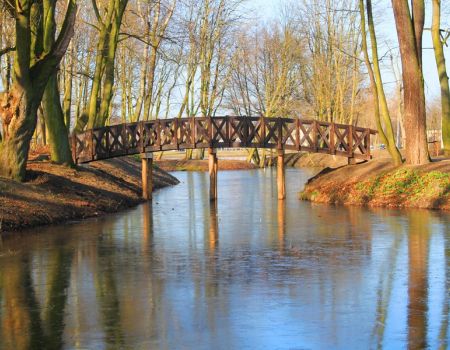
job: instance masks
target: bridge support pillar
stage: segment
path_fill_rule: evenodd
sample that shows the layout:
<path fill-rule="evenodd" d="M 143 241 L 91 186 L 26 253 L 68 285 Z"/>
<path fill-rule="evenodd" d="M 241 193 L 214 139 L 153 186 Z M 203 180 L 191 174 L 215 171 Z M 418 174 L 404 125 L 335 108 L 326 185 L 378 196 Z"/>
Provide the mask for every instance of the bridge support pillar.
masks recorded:
<path fill-rule="evenodd" d="M 210 187 L 210 200 L 214 202 L 217 198 L 217 182 L 218 166 L 218 162 L 216 150 L 212 148 L 208 148 L 209 158 L 209 165 Z"/>
<path fill-rule="evenodd" d="M 151 200 L 152 198 L 153 182 L 153 174 L 152 170 L 153 166 L 153 154 L 151 153 L 143 153 L 141 154 L 142 166 L 142 197 L 146 200 Z"/>
<path fill-rule="evenodd" d="M 278 150 L 277 163 L 277 185 L 278 199 L 283 201 L 286 197 L 285 178 L 284 156 L 284 150 L 280 149 Z"/>

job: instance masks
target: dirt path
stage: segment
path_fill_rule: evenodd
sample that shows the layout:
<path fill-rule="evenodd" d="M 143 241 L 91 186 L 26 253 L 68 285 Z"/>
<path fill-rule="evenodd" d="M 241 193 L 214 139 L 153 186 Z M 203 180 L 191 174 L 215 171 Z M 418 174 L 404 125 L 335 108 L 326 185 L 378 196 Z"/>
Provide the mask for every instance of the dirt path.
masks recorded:
<path fill-rule="evenodd" d="M 132 158 L 118 158 L 94 163 L 90 166 L 83 166 L 73 169 L 41 161 L 29 162 L 27 182 L 19 183 L 0 178 L 0 232 L 18 230 L 23 228 L 97 216 L 107 213 L 112 213 L 135 205 L 141 202 L 141 174 L 140 163 Z M 156 189 L 166 186 L 178 184 L 178 180 L 159 168 L 154 168 L 154 184 Z"/>

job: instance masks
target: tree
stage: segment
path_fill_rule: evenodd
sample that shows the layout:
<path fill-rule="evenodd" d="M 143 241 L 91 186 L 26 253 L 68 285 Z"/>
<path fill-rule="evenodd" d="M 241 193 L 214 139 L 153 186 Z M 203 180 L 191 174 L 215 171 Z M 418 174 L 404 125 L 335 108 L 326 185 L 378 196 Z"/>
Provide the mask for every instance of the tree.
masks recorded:
<path fill-rule="evenodd" d="M 95 62 L 95 67 L 88 106 L 77 126 L 78 130 L 84 128 L 86 122 L 89 129 L 100 126 L 104 126 L 108 119 L 112 100 L 115 74 L 115 62 L 117 47 L 119 40 L 119 33 L 125 9 L 129 0 L 109 0 L 102 17 L 98 6 L 96 0 L 92 0 L 93 9 L 99 29 L 96 55 Z"/>
<path fill-rule="evenodd" d="M 443 47 L 443 43 L 440 26 L 441 20 L 441 0 L 432 0 L 432 9 L 433 13 L 432 18 L 432 37 L 436 63 L 438 72 L 441 92 L 442 127 L 442 137 L 444 148 L 444 152 L 446 155 L 450 155 L 450 96 L 449 81 L 446 69 L 446 64 Z"/>
<path fill-rule="evenodd" d="M 143 120 L 149 120 L 150 115 L 153 105 L 155 78 L 155 72 L 157 64 L 158 52 L 163 37 L 166 31 L 173 14 L 176 3 L 176 0 L 175 0 L 165 14 L 162 13 L 161 8 L 161 1 L 157 1 L 149 11 L 149 17 L 153 16 L 153 22 L 146 21 L 148 28 L 147 32 L 148 36 L 147 40 L 150 47 L 149 57 L 144 62 L 147 72 L 148 79 L 147 80 L 147 90 L 145 95 L 143 115 Z"/>
<path fill-rule="evenodd" d="M 366 6 L 364 6 L 364 0 L 360 0 L 360 9 L 362 40 L 362 45 L 365 61 L 369 75 L 373 97 L 374 97 L 374 113 L 378 132 L 384 144 L 386 144 L 388 150 L 395 164 L 399 166 L 402 162 L 402 158 L 395 142 L 395 137 L 387 101 L 383 85 L 379 63 L 377 41 L 372 11 L 372 4 L 371 0 L 366 0 Z M 370 33 L 372 59 L 373 63 L 370 62 L 367 40 L 365 16 L 365 7 L 367 12 L 369 35 Z M 384 125 L 386 130 L 383 130 L 380 115 L 383 117 Z"/>
<path fill-rule="evenodd" d="M 5 0 L 5 4 L 8 8 L 10 13 L 15 19 L 15 30 L 16 48 L 13 69 L 14 74 L 12 86 L 8 92 L 4 94 L 0 105 L 0 113 L 2 120 L 4 136 L 0 144 L 0 175 L 17 180 L 24 180 L 30 142 L 36 127 L 38 109 L 48 82 L 66 51 L 72 37 L 76 14 L 76 0 L 69 0 L 60 33 L 48 52 L 42 52 L 42 55 L 36 55 L 43 40 L 42 33 L 34 30 L 34 16 L 39 13 L 39 4 L 29 0 L 17 0 L 13 3 Z M 56 1 L 49 4 L 50 9 L 56 6 Z"/>
<path fill-rule="evenodd" d="M 65 123 L 63 110 L 61 103 L 56 69 L 51 75 L 46 86 L 42 101 L 44 110 L 43 114 L 47 131 L 47 135 L 51 152 L 51 160 L 56 163 L 72 165 L 73 163 L 68 135 L 68 130 Z M 40 26 L 42 26 L 43 40 L 42 47 L 44 54 L 50 51 L 55 42 L 56 26 L 55 14 L 56 8 L 56 0 L 43 0 L 42 12 L 45 22 L 40 20 Z"/>
<path fill-rule="evenodd" d="M 425 9 L 424 0 L 412 0 L 412 16 L 408 0 L 392 0 L 394 14 L 401 56 L 402 66 L 402 74 L 404 89 L 404 106 L 406 141 L 406 147 L 405 154 L 407 163 L 415 165 L 429 162 L 429 156 L 427 144 L 426 125 L 426 117 L 424 83 L 422 68 L 422 38 Z"/>

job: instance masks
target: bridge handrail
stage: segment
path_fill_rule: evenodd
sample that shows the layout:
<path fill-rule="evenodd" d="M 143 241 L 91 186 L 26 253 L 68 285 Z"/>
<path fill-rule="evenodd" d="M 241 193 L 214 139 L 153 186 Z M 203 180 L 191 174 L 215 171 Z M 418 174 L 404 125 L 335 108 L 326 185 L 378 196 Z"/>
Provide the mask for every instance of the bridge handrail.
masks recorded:
<path fill-rule="evenodd" d="M 314 152 L 345 156 L 351 158 L 370 159 L 370 136 L 378 133 L 373 129 L 344 124 L 291 117 L 218 116 L 216 117 L 198 117 L 163 119 L 125 123 L 91 129 L 72 135 L 72 149 L 73 157 L 76 163 L 83 163 L 120 156 L 157 151 L 202 148 L 219 148 L 238 147 L 267 148 Z"/>

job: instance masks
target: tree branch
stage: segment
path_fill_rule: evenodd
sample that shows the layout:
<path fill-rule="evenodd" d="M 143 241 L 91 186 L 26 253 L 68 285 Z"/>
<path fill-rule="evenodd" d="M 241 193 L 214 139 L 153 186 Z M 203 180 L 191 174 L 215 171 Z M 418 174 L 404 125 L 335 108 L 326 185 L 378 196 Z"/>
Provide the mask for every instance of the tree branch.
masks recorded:
<path fill-rule="evenodd" d="M 57 67 L 67 50 L 69 44 L 74 34 L 74 27 L 76 18 L 77 8 L 76 0 L 69 0 L 69 2 L 65 17 L 58 37 L 50 52 L 47 54 L 40 60 L 31 67 L 31 71 L 34 82 L 38 87 L 41 84 L 46 85 L 48 78 L 52 72 Z"/>
<path fill-rule="evenodd" d="M 14 47 L 7 47 L 3 49 L 0 49 L 0 57 L 4 56 L 2 55 L 9 53 L 7 52 L 15 51 L 16 48 Z"/>

